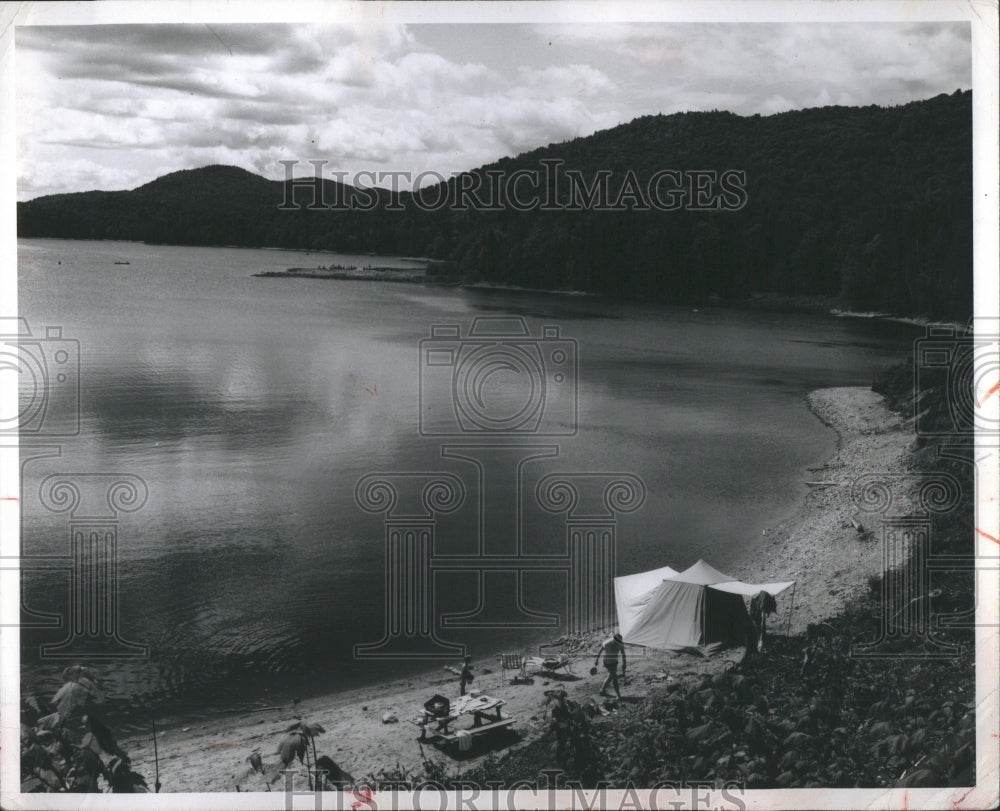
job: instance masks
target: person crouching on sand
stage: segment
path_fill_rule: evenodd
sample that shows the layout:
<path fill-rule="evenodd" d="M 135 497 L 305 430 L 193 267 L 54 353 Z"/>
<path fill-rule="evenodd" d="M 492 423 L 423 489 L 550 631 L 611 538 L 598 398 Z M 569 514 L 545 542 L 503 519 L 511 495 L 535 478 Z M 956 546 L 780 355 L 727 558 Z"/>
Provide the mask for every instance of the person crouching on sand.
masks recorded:
<path fill-rule="evenodd" d="M 609 685 L 613 686 L 618 699 L 622 699 L 617 672 L 618 658 L 620 654 L 622 662 L 622 674 L 624 678 L 626 667 L 626 657 L 623 639 L 620 633 L 616 633 L 613 637 L 607 639 L 602 645 L 595 659 L 595 667 L 603 654 L 604 666 L 608 671 L 608 675 L 601 688 L 600 694 L 610 698 L 610 694 L 606 692 Z"/>
<path fill-rule="evenodd" d="M 464 665 L 460 675 L 460 695 L 465 695 L 466 691 L 466 686 L 472 682 L 474 678 L 471 665 L 471 656 L 466 655 L 464 659 Z"/>

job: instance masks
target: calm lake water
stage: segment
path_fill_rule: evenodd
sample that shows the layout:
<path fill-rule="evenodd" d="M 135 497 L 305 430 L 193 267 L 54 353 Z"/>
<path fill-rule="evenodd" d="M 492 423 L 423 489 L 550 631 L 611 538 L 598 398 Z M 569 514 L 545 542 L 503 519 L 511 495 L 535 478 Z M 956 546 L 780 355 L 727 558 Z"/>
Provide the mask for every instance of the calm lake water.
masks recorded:
<path fill-rule="evenodd" d="M 25 558 L 69 554 L 69 517 L 42 506 L 39 489 L 50 474 L 108 473 L 140 476 L 149 492 L 142 509 L 119 516 L 119 630 L 123 638 L 150 646 L 149 657 L 100 663 L 113 702 L 154 705 L 161 714 L 202 712 L 329 691 L 427 667 L 429 663 L 355 659 L 354 644 L 379 641 L 385 628 L 386 550 L 384 518 L 358 508 L 354 486 L 371 472 L 450 472 L 467 484 L 466 501 L 436 527 L 435 555 L 475 555 L 482 508 L 486 545 L 554 556 L 565 550 L 565 518 L 541 511 L 533 494 L 540 477 L 553 472 L 634 474 L 647 488 L 643 507 L 617 517 L 616 567 L 618 575 L 662 565 L 684 568 L 703 556 L 719 568 L 795 508 L 812 467 L 833 453 L 835 438 L 807 409 L 805 394 L 823 386 L 869 385 L 878 366 L 902 358 L 915 337 L 912 327 L 822 316 L 614 304 L 586 297 L 438 288 L 402 284 L 253 277 L 260 271 L 324 264 L 406 264 L 405 260 L 285 251 L 155 246 L 134 243 L 22 240 L 19 246 L 19 308 L 36 335 L 53 325 L 80 345 L 80 434 L 62 442 L 61 456 L 25 461 L 22 505 Z M 448 367 L 422 368 L 420 345 L 435 324 L 458 323 L 464 338 L 476 317 L 522 316 L 533 337 L 556 325 L 563 348 L 578 355 L 576 435 L 516 437 L 520 443 L 557 445 L 558 456 L 524 463 L 520 489 L 513 483 L 518 451 L 496 451 L 481 493 L 472 463 L 442 455 L 442 443 L 471 445 L 480 439 L 420 435 L 421 374 L 434 376 L 424 427 L 432 432 L 447 424 Z M 438 636 L 481 657 L 560 635 L 560 627 L 438 628 Z M 478 580 L 470 571 L 436 571 L 432 587 L 435 616 L 475 611 Z M 34 613 L 66 613 L 68 572 L 57 567 L 25 574 L 24 604 Z M 523 609 L 565 618 L 565 574 L 535 571 L 522 576 Z M 25 690 L 49 690 L 63 664 L 39 660 L 38 644 L 60 642 L 66 631 L 34 629 L 21 637 Z M 509 363 L 484 380 L 487 413 L 509 415 L 508 393 L 532 398 Z M 539 351 L 553 405 L 543 402 L 542 426 L 563 432 L 573 421 L 565 398 L 556 402 L 551 342 Z M 515 601 L 486 606 L 485 620 L 496 622 Z M 521 527 L 509 517 L 520 496 Z M 461 340 L 438 338 L 447 350 Z"/>

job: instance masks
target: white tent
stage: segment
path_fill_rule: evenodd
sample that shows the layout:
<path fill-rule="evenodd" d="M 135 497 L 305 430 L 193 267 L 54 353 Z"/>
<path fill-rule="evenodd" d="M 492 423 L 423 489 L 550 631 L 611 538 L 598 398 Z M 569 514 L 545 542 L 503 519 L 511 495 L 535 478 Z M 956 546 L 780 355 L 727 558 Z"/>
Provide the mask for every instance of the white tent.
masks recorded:
<path fill-rule="evenodd" d="M 614 586 L 619 631 L 624 637 L 629 632 L 655 590 L 664 579 L 679 574 L 673 568 L 666 566 L 657 569 L 614 578 Z"/>
<path fill-rule="evenodd" d="M 666 650 L 679 650 L 687 648 L 710 650 L 724 644 L 742 644 L 745 640 L 747 613 L 743 598 L 764 591 L 776 596 L 792 586 L 793 582 L 754 584 L 745 583 L 715 569 L 702 559 L 686 570 L 664 577 L 645 594 L 636 595 L 630 591 L 631 584 L 649 583 L 658 570 L 616 579 L 616 601 L 619 593 L 618 580 L 626 580 L 623 591 L 631 599 L 618 602 L 619 623 L 625 642 Z M 622 616 L 626 617 L 626 625 L 622 624 Z"/>

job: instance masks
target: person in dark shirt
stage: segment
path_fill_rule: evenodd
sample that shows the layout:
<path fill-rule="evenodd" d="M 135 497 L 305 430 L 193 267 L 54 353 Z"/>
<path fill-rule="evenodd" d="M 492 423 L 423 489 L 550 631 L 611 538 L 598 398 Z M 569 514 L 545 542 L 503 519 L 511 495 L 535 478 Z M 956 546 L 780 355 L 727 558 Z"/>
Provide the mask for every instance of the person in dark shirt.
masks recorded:
<path fill-rule="evenodd" d="M 464 659 L 464 664 L 460 676 L 460 695 L 465 695 L 466 691 L 466 686 L 472 682 L 474 678 L 471 665 L 471 656 L 466 655 Z"/>

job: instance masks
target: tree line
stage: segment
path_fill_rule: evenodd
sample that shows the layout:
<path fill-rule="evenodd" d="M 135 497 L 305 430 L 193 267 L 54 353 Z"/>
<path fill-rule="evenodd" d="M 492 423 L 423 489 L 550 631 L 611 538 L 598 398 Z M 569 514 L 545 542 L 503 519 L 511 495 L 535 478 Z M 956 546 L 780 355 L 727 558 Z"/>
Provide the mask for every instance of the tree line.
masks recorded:
<path fill-rule="evenodd" d="M 134 240 L 170 244 L 278 247 L 423 256 L 446 260 L 456 279 L 551 289 L 575 289 L 622 298 L 672 303 L 741 302 L 754 293 L 834 298 L 851 308 L 965 320 L 972 310 L 972 174 L 971 91 L 959 92 L 890 108 L 837 106 L 745 117 L 719 111 L 646 116 L 611 129 L 501 160 L 414 193 L 358 190 L 329 179 L 307 183 L 268 180 L 234 167 L 214 166 L 171 173 L 134 190 L 53 195 L 18 204 L 19 236 Z M 472 186 L 497 190 L 490 207 L 425 204 L 427 200 L 455 202 Z M 607 205 L 580 205 L 579 189 L 594 188 L 603 177 Z M 642 205 L 645 193 L 655 185 L 675 207 Z M 699 205 L 690 184 L 707 178 L 701 202 L 726 201 L 728 205 Z M 523 189 L 532 189 L 543 205 L 525 206 Z M 360 204 L 311 208 L 318 199 Z M 516 175 L 523 181 L 516 194 L 508 181 Z M 726 175 L 729 193 L 718 187 Z M 581 182 L 566 183 L 566 172 Z"/>

